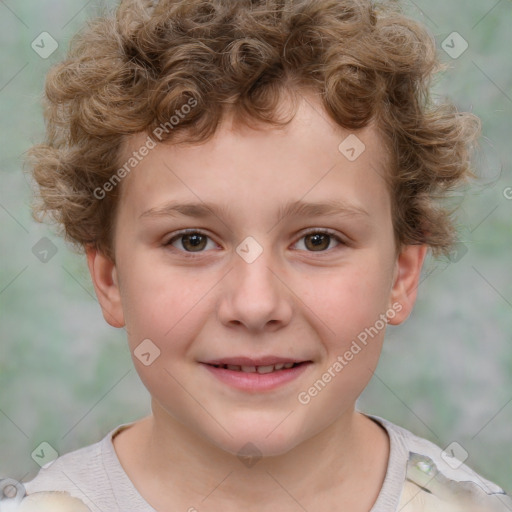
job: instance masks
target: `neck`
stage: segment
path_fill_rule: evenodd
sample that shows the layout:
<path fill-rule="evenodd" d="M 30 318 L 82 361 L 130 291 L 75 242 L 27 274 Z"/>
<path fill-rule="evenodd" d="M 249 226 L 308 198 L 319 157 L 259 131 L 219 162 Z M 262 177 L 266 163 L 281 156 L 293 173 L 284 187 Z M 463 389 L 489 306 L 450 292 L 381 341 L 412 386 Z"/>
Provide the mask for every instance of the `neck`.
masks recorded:
<path fill-rule="evenodd" d="M 384 479 L 389 452 L 387 433 L 369 418 L 351 410 L 341 416 L 326 429 L 282 455 L 242 460 L 236 455 L 228 453 L 169 416 L 154 403 L 152 416 L 138 423 L 126 431 L 132 438 L 131 443 L 125 435 L 126 449 L 120 439 L 115 445 L 126 472 L 145 499 L 157 510 L 164 510 L 163 503 L 181 504 L 186 511 L 193 505 L 208 504 L 211 510 L 229 511 L 229 505 L 236 511 L 241 507 L 253 508 L 258 502 L 258 510 L 274 510 L 278 504 L 282 510 L 296 509 L 298 503 L 324 505 L 335 496 L 338 507 L 343 496 L 347 497 L 346 503 L 351 503 L 357 488 L 365 497 L 358 496 L 359 504 L 366 499 L 365 506 L 359 510 L 369 510 L 376 499 Z M 163 488 L 170 494 L 164 497 L 162 493 Z"/>

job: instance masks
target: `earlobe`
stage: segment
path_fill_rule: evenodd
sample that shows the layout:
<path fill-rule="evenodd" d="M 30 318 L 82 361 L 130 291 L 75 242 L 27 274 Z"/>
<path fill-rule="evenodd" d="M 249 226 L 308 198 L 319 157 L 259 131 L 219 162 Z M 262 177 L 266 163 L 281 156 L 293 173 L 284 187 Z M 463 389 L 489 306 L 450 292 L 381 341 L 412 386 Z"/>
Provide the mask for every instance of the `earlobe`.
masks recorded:
<path fill-rule="evenodd" d="M 97 298 L 101 306 L 104 318 L 111 326 L 120 328 L 125 326 L 124 316 L 122 308 L 120 292 L 116 266 L 111 259 L 102 253 L 96 248 L 89 246 L 86 250 L 87 261 Z"/>
<path fill-rule="evenodd" d="M 388 323 L 394 325 L 398 325 L 407 319 L 412 311 L 416 299 L 421 271 L 428 247 L 425 245 L 407 245 L 400 253 L 397 259 L 394 280 L 390 298 L 391 302 L 390 305 L 396 313 L 393 318 L 389 318 Z"/>

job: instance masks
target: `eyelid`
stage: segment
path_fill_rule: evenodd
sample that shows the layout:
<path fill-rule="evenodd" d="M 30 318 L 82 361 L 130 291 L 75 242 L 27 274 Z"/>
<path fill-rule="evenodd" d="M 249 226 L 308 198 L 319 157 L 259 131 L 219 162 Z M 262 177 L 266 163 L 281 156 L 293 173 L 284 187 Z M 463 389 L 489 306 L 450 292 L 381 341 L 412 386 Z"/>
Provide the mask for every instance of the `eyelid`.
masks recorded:
<path fill-rule="evenodd" d="M 165 240 L 163 244 L 165 246 L 170 246 L 173 241 L 185 235 L 190 234 L 197 234 L 202 235 L 209 238 L 210 240 L 214 241 L 212 236 L 207 232 L 200 229 L 188 228 L 172 233 L 170 237 Z M 186 253 L 189 254 L 195 254 L 193 253 Z M 185 251 L 179 251 L 182 252 L 187 252 Z"/>
<path fill-rule="evenodd" d="M 329 228 L 309 228 L 304 231 L 300 232 L 300 237 L 307 236 L 305 235 L 316 233 L 326 234 L 330 235 L 334 238 L 338 239 L 341 243 L 346 243 L 344 239 L 340 236 L 338 232 Z"/>

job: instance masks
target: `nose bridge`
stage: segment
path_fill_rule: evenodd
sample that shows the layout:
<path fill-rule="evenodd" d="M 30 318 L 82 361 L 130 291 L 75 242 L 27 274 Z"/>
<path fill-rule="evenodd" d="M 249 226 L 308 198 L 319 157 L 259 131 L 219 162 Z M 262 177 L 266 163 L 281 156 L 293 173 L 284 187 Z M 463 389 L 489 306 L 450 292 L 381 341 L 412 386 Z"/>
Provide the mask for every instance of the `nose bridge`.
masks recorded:
<path fill-rule="evenodd" d="M 244 256 L 240 256 L 241 248 L 237 249 L 238 258 L 235 258 L 235 267 L 234 272 L 236 276 L 237 280 L 236 288 L 240 288 L 245 293 L 249 292 L 250 294 L 257 293 L 269 294 L 274 291 L 275 285 L 275 278 L 274 274 L 270 269 L 276 266 L 271 249 L 267 248 L 253 258 L 245 259 Z M 247 255 L 253 256 L 253 249 L 250 249 Z"/>
<path fill-rule="evenodd" d="M 233 261 L 233 270 L 229 273 L 227 287 L 224 291 L 220 311 L 221 320 L 225 323 L 243 324 L 251 330 L 264 329 L 266 325 L 284 324 L 289 321 L 291 307 L 286 289 L 281 281 L 275 274 L 279 272 L 279 264 L 271 248 L 265 247 L 251 237 L 247 237 L 236 249 Z"/>

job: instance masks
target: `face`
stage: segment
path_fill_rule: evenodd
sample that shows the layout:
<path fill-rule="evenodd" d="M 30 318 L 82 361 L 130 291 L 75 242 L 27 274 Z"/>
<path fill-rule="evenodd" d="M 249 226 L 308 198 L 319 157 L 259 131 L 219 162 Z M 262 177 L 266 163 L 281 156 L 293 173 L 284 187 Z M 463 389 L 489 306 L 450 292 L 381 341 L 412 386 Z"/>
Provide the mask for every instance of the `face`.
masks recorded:
<path fill-rule="evenodd" d="M 106 319 L 114 326 L 126 326 L 134 363 L 142 380 L 152 396 L 155 421 L 170 425 L 178 422 L 219 448 L 234 454 L 250 441 L 265 455 L 280 455 L 354 414 L 355 401 L 369 381 L 380 354 L 387 316 L 390 323 L 400 323 L 411 311 L 424 252 L 423 247 L 407 247 L 397 258 L 393 232 L 390 197 L 383 176 L 386 171 L 386 153 L 373 126 L 354 134 L 335 125 L 312 97 L 302 102 L 293 121 L 285 129 L 233 127 L 228 117 L 208 143 L 189 146 L 158 143 L 123 182 L 115 233 L 115 265 L 97 251 L 88 251 L 89 266 Z M 146 135 L 132 138 L 127 157 L 146 141 Z"/>

